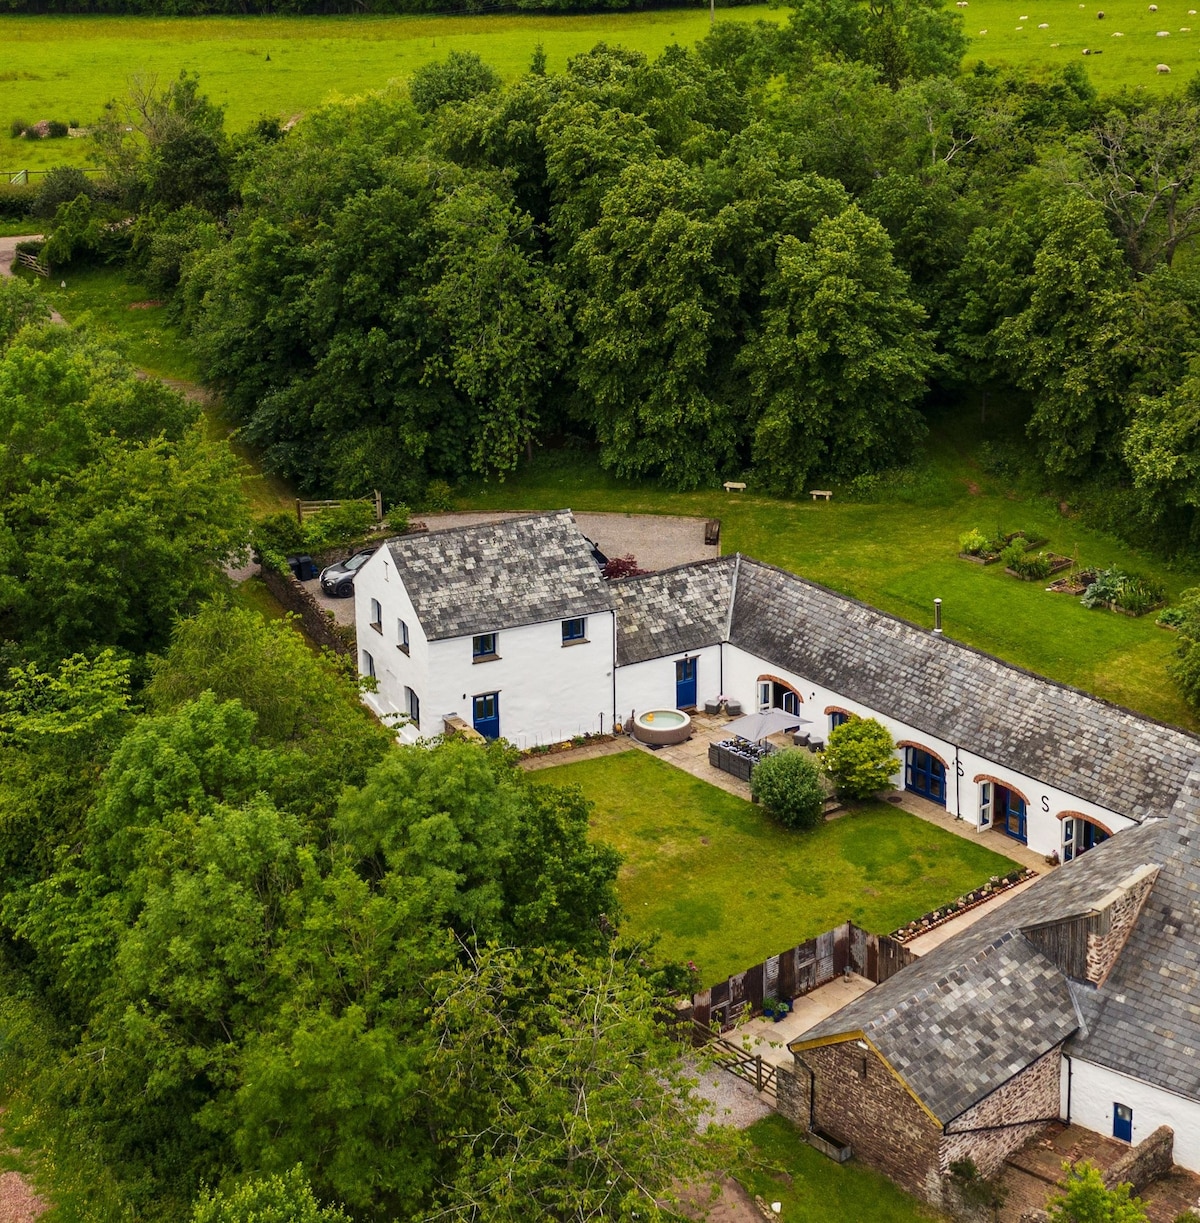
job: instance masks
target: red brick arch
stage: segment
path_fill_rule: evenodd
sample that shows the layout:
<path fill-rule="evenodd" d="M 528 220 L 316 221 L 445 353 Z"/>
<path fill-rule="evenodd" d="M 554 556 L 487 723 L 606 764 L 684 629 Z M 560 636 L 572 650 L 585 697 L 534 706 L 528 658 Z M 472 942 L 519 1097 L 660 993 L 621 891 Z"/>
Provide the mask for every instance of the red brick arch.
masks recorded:
<path fill-rule="evenodd" d="M 975 776 L 973 780 L 975 784 L 986 781 L 1003 787 L 1016 794 L 1025 804 L 1028 810 L 1031 806 L 1030 801 L 1025 794 L 1009 781 L 990 775 L 984 774 L 980 774 Z"/>
<path fill-rule="evenodd" d="M 781 677 L 769 674 L 763 674 L 758 677 L 756 683 L 770 682 L 779 684 L 793 693 L 797 698 L 800 703 L 804 703 L 804 698 L 798 689 L 790 682 Z"/>
<path fill-rule="evenodd" d="M 947 760 L 938 753 L 929 748 L 925 745 L 917 741 L 898 741 L 895 746 L 899 749 L 912 748 L 925 752 L 942 763 L 944 768 L 949 772 L 949 766 Z"/>
<path fill-rule="evenodd" d="M 1107 826 L 1101 821 L 1092 816 L 1076 811 L 1070 810 L 1066 810 L 1061 812 L 1057 813 L 1056 818 L 1060 821 L 1069 818 L 1077 819 L 1085 821 L 1102 830 L 1107 836 L 1114 836 L 1113 830 Z"/>
<path fill-rule="evenodd" d="M 825 708 L 824 713 L 827 717 L 835 713 L 840 713 L 851 719 L 858 719 L 860 716 L 845 708 L 834 705 L 830 705 Z"/>

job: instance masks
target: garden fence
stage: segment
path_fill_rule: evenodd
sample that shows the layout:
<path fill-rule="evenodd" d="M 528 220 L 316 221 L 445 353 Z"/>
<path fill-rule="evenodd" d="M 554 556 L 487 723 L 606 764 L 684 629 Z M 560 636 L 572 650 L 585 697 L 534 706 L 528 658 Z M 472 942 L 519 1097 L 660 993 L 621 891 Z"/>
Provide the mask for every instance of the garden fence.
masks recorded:
<path fill-rule="evenodd" d="M 869 933 L 849 921 L 693 995 L 690 1006 L 682 1006 L 676 1018 L 682 1023 L 690 1022 L 701 1039 L 730 1030 L 743 1018 L 761 1011 L 764 998 L 794 999 L 805 995 L 850 970 L 878 985 L 918 958 L 907 947 L 889 936 Z"/>
<path fill-rule="evenodd" d="M 354 500 L 365 502 L 373 505 L 377 523 L 382 523 L 384 519 L 381 492 L 375 489 L 372 497 L 345 500 L 306 500 L 296 499 L 295 506 L 298 520 L 302 525 L 306 518 L 327 509 L 337 508 Z"/>

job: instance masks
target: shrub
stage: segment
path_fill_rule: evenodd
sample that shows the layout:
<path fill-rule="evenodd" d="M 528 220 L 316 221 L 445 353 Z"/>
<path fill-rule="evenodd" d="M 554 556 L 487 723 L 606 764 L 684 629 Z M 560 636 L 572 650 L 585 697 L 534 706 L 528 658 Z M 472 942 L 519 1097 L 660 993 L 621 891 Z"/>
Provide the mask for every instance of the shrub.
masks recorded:
<path fill-rule="evenodd" d="M 1016 570 L 1026 555 L 1026 551 L 1023 540 L 1018 537 L 1004 547 L 1000 554 L 1001 563 L 1006 567 Z"/>
<path fill-rule="evenodd" d="M 411 516 L 408 506 L 403 503 L 397 503 L 389 509 L 385 517 L 388 529 L 398 534 L 402 534 L 408 530 Z"/>
<path fill-rule="evenodd" d="M 831 730 L 824 758 L 824 766 L 839 795 L 851 798 L 865 798 L 891 785 L 891 779 L 899 767 L 893 754 L 895 745 L 888 731 L 876 719 L 853 719 Z"/>
<path fill-rule="evenodd" d="M 23 326 L 48 321 L 49 312 L 44 299 L 38 291 L 21 279 L 15 278 L 4 278 L 0 283 L 0 349 L 4 348 Z"/>
<path fill-rule="evenodd" d="M 445 60 L 427 63 L 416 70 L 409 81 L 409 93 L 415 108 L 422 114 L 429 114 L 447 103 L 463 101 L 497 90 L 502 82 L 497 73 L 474 52 L 451 51 Z"/>
<path fill-rule="evenodd" d="M 1099 1170 L 1087 1160 L 1073 1166 L 1063 1165 L 1066 1175 L 1060 1185 L 1062 1192 L 1047 1202 L 1047 1212 L 1053 1223 L 1146 1223 L 1147 1218 L 1141 1199 L 1132 1196 L 1130 1183 L 1122 1183 L 1112 1189 L 1108 1189 Z"/>
<path fill-rule="evenodd" d="M 20 138 L 25 132 L 28 126 L 28 121 L 22 118 L 14 118 L 10 123 L 10 137 L 14 139 Z"/>
<path fill-rule="evenodd" d="M 255 549 L 261 554 L 267 551 L 283 555 L 295 553 L 302 550 L 305 545 L 304 535 L 300 524 L 294 514 L 281 512 L 267 517 L 255 523 L 252 532 L 252 541 Z"/>
<path fill-rule="evenodd" d="M 960 551 L 968 555 L 979 555 L 986 550 L 989 542 L 986 536 L 977 529 L 973 528 L 960 537 L 959 541 Z"/>
<path fill-rule="evenodd" d="M 643 575 L 649 571 L 639 567 L 635 557 L 631 554 L 622 557 L 608 558 L 601 573 L 606 580 L 616 580 Z"/>
<path fill-rule="evenodd" d="M 819 766 L 809 753 L 799 750 L 786 750 L 769 755 L 756 765 L 751 775 L 752 796 L 783 826 L 793 829 L 810 829 L 821 823 L 825 798 L 825 791 Z"/>
<path fill-rule="evenodd" d="M 444 480 L 436 479 L 429 481 L 426 487 L 422 508 L 428 512 L 447 512 L 453 509 L 454 504 L 452 487 Z"/>
<path fill-rule="evenodd" d="M 325 509 L 311 517 L 304 525 L 303 532 L 306 546 L 309 551 L 319 551 L 344 545 L 362 538 L 375 523 L 374 505 L 365 501 L 347 501 L 338 506 Z"/>
<path fill-rule="evenodd" d="M 38 217 L 53 218 L 60 206 L 75 200 L 81 195 L 91 198 L 95 193 L 94 186 L 82 171 L 74 167 L 59 166 L 49 171 L 40 181 L 35 192 L 33 211 Z"/>
<path fill-rule="evenodd" d="M 55 120 L 50 120 L 47 125 L 47 138 L 67 138 L 69 129 L 67 124 L 61 121 Z"/>
<path fill-rule="evenodd" d="M 0 181 L 0 217 L 10 221 L 24 218 L 29 215 L 35 194 L 31 187 Z"/>
<path fill-rule="evenodd" d="M 1174 628 L 1180 628 L 1185 621 L 1187 615 L 1184 609 L 1177 606 L 1164 608 L 1156 619 L 1156 623 Z"/>

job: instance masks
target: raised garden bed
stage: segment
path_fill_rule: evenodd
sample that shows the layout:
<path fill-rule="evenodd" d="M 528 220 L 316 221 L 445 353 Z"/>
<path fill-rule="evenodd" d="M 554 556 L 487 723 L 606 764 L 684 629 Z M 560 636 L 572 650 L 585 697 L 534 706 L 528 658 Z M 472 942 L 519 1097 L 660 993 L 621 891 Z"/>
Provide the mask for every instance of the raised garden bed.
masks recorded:
<path fill-rule="evenodd" d="M 1018 539 L 1024 540 L 1026 551 L 1044 545 L 1047 541 L 1046 537 L 1025 535 L 1019 532 L 1010 532 L 991 541 L 987 549 L 977 552 L 959 551 L 958 557 L 969 562 L 984 565 L 990 565 L 999 561 L 1005 548 Z"/>
<path fill-rule="evenodd" d="M 1069 574 L 1054 581 L 1046 588 L 1049 592 L 1070 594 L 1075 596 L 1082 595 L 1087 588 L 1094 582 L 1096 574 L 1094 570 L 1081 570 L 1073 574 Z"/>
<path fill-rule="evenodd" d="M 1072 558 L 1051 553 L 1045 554 L 1050 563 L 1049 574 L 1041 576 L 1035 575 L 1026 575 L 1011 567 L 1006 567 L 1005 572 L 1010 575 L 1024 581 L 1045 581 L 1047 577 L 1071 567 L 1074 563 Z"/>
<path fill-rule="evenodd" d="M 906 943 L 971 910 L 1033 877 L 1037 873 L 1027 868 L 1020 868 L 1002 877 L 995 876 L 989 882 L 949 903 L 891 932 L 889 936 L 901 943 Z"/>

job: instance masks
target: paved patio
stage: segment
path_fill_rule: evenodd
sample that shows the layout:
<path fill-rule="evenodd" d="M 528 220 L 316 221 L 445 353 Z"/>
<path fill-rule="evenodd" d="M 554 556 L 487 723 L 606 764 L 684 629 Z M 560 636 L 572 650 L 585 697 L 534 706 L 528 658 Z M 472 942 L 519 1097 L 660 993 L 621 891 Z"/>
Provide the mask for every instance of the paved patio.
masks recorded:
<path fill-rule="evenodd" d="M 871 980 L 850 972 L 793 1001 L 793 1011 L 779 1023 L 759 1017 L 742 1024 L 726 1038 L 739 1043 L 744 1039 L 750 1041 L 750 1050 L 772 1064 L 792 1064 L 793 1058 L 787 1048 L 787 1043 L 797 1039 L 841 1008 L 874 988 Z"/>

